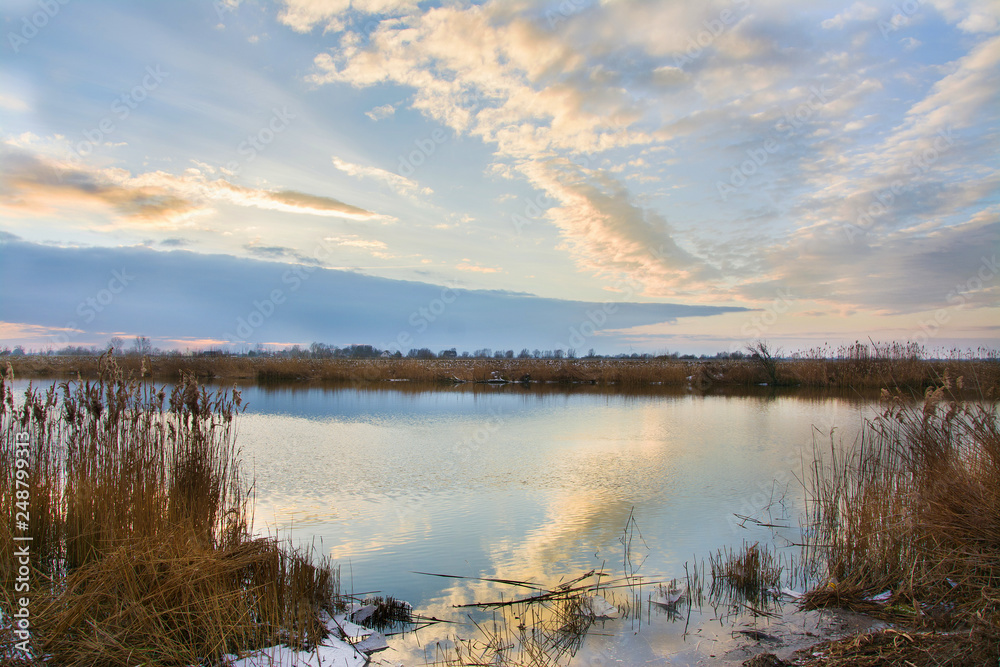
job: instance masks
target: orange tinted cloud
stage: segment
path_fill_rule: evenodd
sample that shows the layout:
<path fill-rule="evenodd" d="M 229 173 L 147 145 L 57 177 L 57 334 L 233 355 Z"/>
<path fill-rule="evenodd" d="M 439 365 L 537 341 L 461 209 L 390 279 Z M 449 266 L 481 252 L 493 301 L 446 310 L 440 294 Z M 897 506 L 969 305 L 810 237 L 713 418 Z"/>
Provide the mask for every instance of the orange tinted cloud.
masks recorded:
<path fill-rule="evenodd" d="M 175 223 L 200 212 L 208 212 L 213 202 L 299 214 L 335 217 L 354 220 L 385 220 L 389 218 L 333 198 L 289 190 L 273 191 L 238 186 L 223 179 L 208 180 L 199 170 L 190 170 L 179 176 L 161 171 L 133 175 L 123 169 L 100 169 L 36 155 L 26 150 L 8 145 L 0 147 L 3 165 L 0 169 L 0 205 L 27 213 L 51 212 L 60 207 L 70 207 L 81 203 L 104 205 L 126 219 L 155 223 Z"/>

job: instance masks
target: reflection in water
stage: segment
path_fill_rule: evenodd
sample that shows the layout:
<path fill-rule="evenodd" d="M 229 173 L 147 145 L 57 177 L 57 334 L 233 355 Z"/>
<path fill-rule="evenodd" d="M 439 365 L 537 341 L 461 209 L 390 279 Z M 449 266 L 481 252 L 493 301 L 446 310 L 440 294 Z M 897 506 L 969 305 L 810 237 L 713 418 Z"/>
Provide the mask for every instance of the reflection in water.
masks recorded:
<path fill-rule="evenodd" d="M 795 476 L 816 439 L 828 441 L 831 430 L 849 445 L 872 406 L 868 400 L 854 396 L 787 394 L 700 395 L 664 392 L 624 395 L 582 386 L 569 391 L 464 386 L 435 392 L 412 384 L 403 391 L 321 387 L 247 387 L 243 393 L 250 406 L 241 424 L 240 442 L 257 475 L 257 525 L 263 530 L 293 531 L 298 540 L 317 540 L 343 568 L 345 587 L 357 591 L 379 590 L 412 602 L 423 615 L 467 622 L 466 610 L 455 607 L 510 594 L 497 583 L 474 580 L 443 580 L 414 573 L 425 572 L 531 581 L 550 587 L 594 568 L 623 573 L 622 531 L 632 511 L 646 543 L 639 574 L 648 580 L 685 578 L 684 563 L 745 541 L 788 545 L 795 533 L 735 518 L 736 514 L 766 523 L 797 525 L 802 493 Z M 637 638 L 630 629 L 636 618 L 604 622 L 615 639 L 588 639 L 576 660 L 584 660 L 594 646 L 605 656 L 626 652 L 631 658 L 689 654 L 696 641 L 711 635 L 716 612 L 708 606 L 683 617 L 691 626 L 685 639 L 684 623 L 670 623 L 669 614 L 647 608 L 649 627 Z M 422 662 L 428 644 L 463 634 L 450 625 L 396 639 L 389 659 Z"/>
<path fill-rule="evenodd" d="M 802 493 L 796 477 L 815 440 L 853 442 L 863 417 L 873 414 L 873 398 L 820 392 L 698 394 L 660 387 L 626 393 L 590 386 L 436 387 L 400 382 L 387 388 L 298 385 L 242 387 L 249 408 L 238 425 L 238 443 L 256 479 L 256 528 L 315 544 L 341 565 L 345 593 L 378 591 L 412 603 L 420 614 L 469 623 L 461 605 L 508 595 L 495 583 L 473 580 L 445 580 L 414 573 L 427 572 L 522 580 L 552 586 L 593 569 L 625 574 L 621 536 L 631 513 L 642 531 L 643 543 L 638 574 L 649 580 L 685 579 L 685 562 L 702 561 L 718 549 L 761 541 L 782 548 L 797 537 L 793 529 L 775 529 L 753 522 L 798 525 Z M 644 632 L 633 633 L 636 616 L 603 622 L 602 633 L 589 635 L 574 662 L 589 665 L 627 655 L 629 662 L 698 659 L 701 643 L 723 631 L 710 605 L 682 616 L 647 607 Z M 468 633 L 443 624 L 396 640 L 384 658 L 418 665 L 433 642 Z M 639 594 L 644 601 L 653 590 L 649 584 Z"/>

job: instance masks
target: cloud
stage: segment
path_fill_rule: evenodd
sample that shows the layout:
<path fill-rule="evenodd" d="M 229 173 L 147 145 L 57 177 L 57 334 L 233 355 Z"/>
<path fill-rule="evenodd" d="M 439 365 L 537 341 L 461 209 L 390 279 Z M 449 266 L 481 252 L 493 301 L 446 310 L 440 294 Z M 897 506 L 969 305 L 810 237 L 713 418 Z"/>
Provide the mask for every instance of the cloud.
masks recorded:
<path fill-rule="evenodd" d="M 653 71 L 653 82 L 657 85 L 665 87 L 671 87 L 689 81 L 691 77 L 684 70 L 678 67 L 669 65 L 664 65 L 657 68 Z"/>
<path fill-rule="evenodd" d="M 47 326 L 18 322 L 0 321 L 0 341 L 22 340 L 26 339 L 43 340 L 49 339 L 60 335 L 65 336 L 83 332 L 82 330 L 71 327 L 57 326 Z"/>
<path fill-rule="evenodd" d="M 875 21 L 880 16 L 880 10 L 877 8 L 862 2 L 855 2 L 851 7 L 838 14 L 832 18 L 824 20 L 821 24 L 824 29 L 839 29 L 844 27 L 847 23 L 864 21 L 869 22 Z"/>
<path fill-rule="evenodd" d="M 173 221 L 184 218 L 199 208 L 194 202 L 169 190 L 152 184 L 128 184 L 123 173 L 112 170 L 93 170 L 37 156 L 4 143 L 0 148 L 0 204 L 15 211 L 34 214 L 49 212 L 60 206 L 71 206 L 80 202 L 103 204 L 115 210 L 122 216 L 142 221 L 160 220 Z"/>
<path fill-rule="evenodd" d="M 433 193 L 432 189 L 425 187 L 421 188 L 418 183 L 410 179 L 383 169 L 351 163 L 334 156 L 332 162 L 336 168 L 352 176 L 377 180 L 382 182 L 398 193 L 405 196 L 411 196 L 416 194 L 429 195 Z"/>
<path fill-rule="evenodd" d="M 739 288 L 743 296 L 753 300 L 772 299 L 777 289 L 793 285 L 796 297 L 842 308 L 855 308 L 884 313 L 911 313 L 954 306 L 956 294 L 962 294 L 963 308 L 994 308 L 1000 300 L 1000 277 L 996 269 L 996 248 L 1000 246 L 1000 208 L 996 206 L 962 223 L 937 228 L 907 231 L 878 237 L 866 243 L 856 243 L 838 227 L 818 227 L 799 233 L 785 244 L 766 250 L 764 256 L 767 264 L 775 267 L 769 279 L 745 284 Z"/>
<path fill-rule="evenodd" d="M 0 278 L 6 288 L 0 292 L 0 308 L 5 320 L 37 328 L 41 337 L 53 326 L 82 332 L 70 338 L 73 343 L 97 337 L 99 332 L 116 331 L 163 340 L 230 340 L 251 344 L 275 340 L 342 344 L 364 342 L 384 348 L 399 344 L 400 334 L 408 334 L 403 348 L 428 346 L 435 350 L 450 347 L 559 347 L 569 338 L 571 329 L 604 304 L 543 298 L 496 291 L 473 290 L 367 276 L 351 272 L 177 250 L 165 252 L 141 248 L 61 248 L 21 242 L 0 244 Z M 607 327 L 627 327 L 742 310 L 735 308 L 621 302 L 608 317 Z M 78 306 L 106 286 L 114 270 L 126 274 L 129 284 L 89 320 L 80 316 Z M 262 306 L 267 314 L 251 332 L 238 328 L 264 301 L 273 299 L 278 291 L 278 301 Z M 421 307 L 434 313 L 434 322 L 417 323 Z M 281 254 L 286 248 L 272 248 L 264 251 Z"/>
<path fill-rule="evenodd" d="M 823 31 L 814 17 L 790 17 L 780 5 L 754 6 L 725 2 L 703 4 L 613 3 L 584 8 L 554 31 L 526 6 L 489 2 L 475 5 L 457 3 L 416 12 L 402 10 L 391 19 L 369 18 L 364 33 L 346 26 L 337 48 L 316 55 L 310 81 L 322 85 L 402 85 L 412 90 L 411 107 L 460 135 L 477 137 L 494 150 L 493 174 L 524 179 L 552 202 L 543 216 L 560 232 L 561 244 L 580 270 L 602 279 L 609 290 L 638 287 L 645 295 L 717 301 L 770 297 L 759 285 L 814 277 L 816 285 L 850 285 L 844 274 L 863 270 L 864 262 L 840 261 L 842 226 L 934 143 L 947 118 L 955 128 L 981 126 L 1000 89 L 994 38 L 974 45 L 894 126 L 885 111 L 886 99 L 899 94 L 862 54 L 844 51 L 836 29 L 877 20 L 878 9 L 860 1 L 825 22 Z M 745 220 L 783 220 L 780 235 L 772 228 L 748 244 L 722 234 L 709 239 L 679 228 L 640 193 L 658 183 L 676 189 L 684 175 L 637 162 L 636 155 L 657 149 L 704 154 L 706 160 L 735 153 L 737 168 L 770 134 L 781 138 L 779 149 L 762 172 L 772 171 L 767 188 L 740 193 L 748 198 L 766 192 L 772 201 L 756 211 L 720 211 L 716 229 Z M 915 192 L 891 216 L 901 222 L 912 212 L 925 218 L 981 200 L 990 183 L 988 177 L 956 184 L 951 161 L 969 161 L 968 151 L 956 151 L 940 163 L 941 177 L 922 175 L 906 182 Z M 788 248 L 829 237 L 837 241 L 828 261 L 811 267 L 788 257 L 789 272 L 771 262 Z M 867 301 L 851 290 L 831 289 L 856 303 Z M 971 10 L 955 9 L 950 20 L 961 22 Z M 883 103 L 878 114 L 871 112 L 874 100 Z"/>
<path fill-rule="evenodd" d="M 323 25 L 325 30 L 337 32 L 344 29 L 343 15 L 350 9 L 363 14 L 380 14 L 393 15 L 415 9 L 417 5 L 417 0 L 283 0 L 284 8 L 278 17 L 280 21 L 294 30 L 303 33 L 308 32 L 318 25 Z"/>
<path fill-rule="evenodd" d="M 377 121 L 394 115 L 396 108 L 391 104 L 386 104 L 384 105 L 378 106 L 366 112 L 365 115 L 374 121 Z"/>
<path fill-rule="evenodd" d="M 163 247 L 174 248 L 180 248 L 190 246 L 191 242 L 185 239 L 181 238 L 167 238 L 159 241 L 159 245 Z"/>
<path fill-rule="evenodd" d="M 567 248 L 582 268 L 595 274 L 613 279 L 624 274 L 630 277 L 624 284 L 630 289 L 644 286 L 648 294 L 661 296 L 688 293 L 704 286 L 706 281 L 716 276 L 715 269 L 679 246 L 671 237 L 671 229 L 666 220 L 652 211 L 633 204 L 626 188 L 618 181 L 601 172 L 578 167 L 564 160 L 526 162 L 519 167 L 532 184 L 546 192 L 557 204 L 547 211 L 547 216 L 563 234 Z M 620 277 L 615 289 L 624 289 Z"/>
<path fill-rule="evenodd" d="M 372 239 L 365 239 L 359 238 L 356 234 L 343 237 L 325 237 L 324 241 L 330 242 L 342 246 L 361 249 L 369 252 L 372 256 L 380 258 L 391 258 L 395 256 L 386 251 L 388 247 L 385 242 Z"/>
<path fill-rule="evenodd" d="M 319 84 L 346 83 L 361 87 L 387 82 L 414 87 L 413 107 L 458 132 L 478 137 L 494 146 L 497 158 L 561 204 L 548 214 L 567 241 L 565 245 L 583 269 L 609 278 L 629 273 L 656 294 L 670 294 L 682 284 L 689 290 L 713 271 L 677 244 L 663 218 L 636 205 L 623 185 L 592 170 L 583 175 L 558 156 L 657 144 L 657 131 L 639 127 L 644 112 L 630 93 L 614 83 L 625 73 L 595 69 L 583 54 L 582 44 L 565 33 L 542 30 L 530 16 L 523 16 L 496 2 L 478 6 L 449 6 L 378 23 L 365 44 L 358 34 L 348 33 L 337 50 L 317 56 L 312 81 Z M 416 185 L 383 171 L 334 161 L 341 170 L 382 179 L 402 192 Z M 650 78 L 649 85 L 660 87 L 685 83 L 689 76 L 677 67 L 663 65 Z M 641 182 L 657 181 L 656 176 L 644 175 Z"/>
<path fill-rule="evenodd" d="M 989 155 L 1000 86 L 1000 36 L 990 32 L 991 3 L 936 0 L 925 4 L 914 39 L 939 29 L 954 48 L 921 47 L 919 63 L 904 51 L 912 40 L 878 40 L 879 11 L 864 1 L 809 13 L 788 12 L 789 4 L 716 1 L 701 3 L 587 3 L 553 25 L 541 3 L 453 2 L 432 5 L 390 1 L 329 2 L 285 0 L 279 18 L 294 31 L 327 30 L 307 80 L 318 85 L 365 88 L 364 99 L 394 100 L 366 112 L 373 121 L 409 108 L 455 133 L 458 141 L 479 140 L 493 155 L 486 172 L 522 181 L 510 188 L 545 201 L 531 243 L 564 251 L 580 273 L 597 277 L 607 290 L 638 289 L 644 296 L 716 302 L 767 298 L 775 285 L 806 280 L 817 297 L 876 310 L 882 297 L 910 307 L 948 272 L 912 276 L 913 290 L 890 279 L 867 298 L 856 278 L 889 266 L 913 268 L 902 260 L 918 247 L 928 257 L 939 243 L 964 246 L 997 184 Z M 180 227 L 221 204 L 357 220 L 387 219 L 372 212 L 320 194 L 237 185 L 196 162 L 197 171 L 136 173 L 71 165 L 55 183 L 29 181 L 35 167 L 4 174 L 0 194 L 6 207 L 99 204 L 130 221 Z M 378 167 L 380 158 L 343 153 L 330 157 L 337 170 L 415 200 L 431 192 L 416 181 Z M 842 231 L 901 175 L 907 187 L 887 213 L 851 242 Z M 713 182 L 727 179 L 771 138 L 779 144 L 731 201 L 719 202 Z M 482 207 L 474 210 L 476 222 L 460 230 L 470 238 L 499 228 L 520 205 L 507 203 L 496 217 Z M 952 132 L 956 142 L 927 169 L 908 174 L 914 158 L 933 148 L 940 132 Z M 337 232 L 344 252 L 388 253 L 383 242 Z M 293 240 L 266 236 L 254 253 L 287 258 Z M 446 261 L 438 255 L 436 265 L 467 271 L 491 268 L 481 263 Z M 423 226 L 428 229 L 455 221 L 445 213 Z M 813 105 L 814 90 L 824 90 L 825 99 Z M 951 247 L 943 255 L 969 258 Z M 503 257 L 488 265 L 509 267 Z"/>
<path fill-rule="evenodd" d="M 577 47 L 554 33 L 545 32 L 529 19 L 512 13 L 500 3 L 469 7 L 443 7 L 391 21 L 381 21 L 365 43 L 356 32 L 343 39 L 341 48 L 315 57 L 316 70 L 309 80 L 319 84 L 341 82 L 361 87 L 388 81 L 415 88 L 413 107 L 459 132 L 468 133 L 498 145 L 500 153 L 527 156 L 552 148 L 591 151 L 652 141 L 648 134 L 628 130 L 639 117 L 627 92 L 616 87 L 585 85 L 586 60 Z"/>
<path fill-rule="evenodd" d="M 315 258 L 301 253 L 297 250 L 293 248 L 282 246 L 274 246 L 262 245 L 256 241 L 243 246 L 250 256 L 262 259 L 278 261 L 287 261 L 299 264 L 314 265 L 319 264 Z"/>
<path fill-rule="evenodd" d="M 295 213 L 303 213 L 315 215 L 326 215 L 350 219 L 361 220 L 377 218 L 384 218 L 362 208 L 350 205 L 332 198 L 287 190 L 275 192 L 248 189 L 232 186 L 236 192 L 235 203 L 245 202 L 249 205 Z M 230 185 L 224 181 L 220 181 L 222 187 Z"/>
<path fill-rule="evenodd" d="M 956 24 L 958 28 L 968 33 L 990 33 L 1000 31 L 1000 6 L 991 0 L 929 0 L 929 4 L 934 7 L 951 23 Z"/>
<path fill-rule="evenodd" d="M 300 214 L 337 217 L 354 220 L 389 219 L 333 198 L 287 190 L 273 191 L 239 186 L 222 179 L 208 180 L 198 169 L 190 169 L 179 175 L 158 171 L 134 175 L 122 169 L 92 167 L 77 161 L 60 160 L 38 155 L 6 143 L 0 145 L 0 204 L 17 213 L 34 215 L 72 207 L 81 203 L 101 205 L 114 211 L 122 218 L 136 222 L 158 224 L 169 227 L 182 225 L 193 216 L 210 212 L 213 202 Z"/>
<path fill-rule="evenodd" d="M 948 127 L 963 128 L 968 127 L 981 120 L 985 111 L 995 118 L 1000 99 L 1000 34 L 982 42 L 971 49 L 969 53 L 957 61 L 955 71 L 935 83 L 929 95 L 908 110 L 905 128 L 890 138 L 895 143 L 905 145 L 917 137 L 926 137 Z"/>
<path fill-rule="evenodd" d="M 814 189 L 800 201 L 795 210 L 810 225 L 828 226 L 830 235 L 851 237 L 853 246 L 878 244 L 901 232 L 920 240 L 929 232 L 973 220 L 1000 183 L 987 165 L 996 155 L 989 143 L 975 137 L 981 127 L 994 125 L 1000 116 L 1000 35 L 982 41 L 947 68 L 948 73 L 931 85 L 925 95 L 912 103 L 897 123 L 875 141 L 855 147 L 846 160 L 843 146 L 818 157 L 807 178 Z"/>
<path fill-rule="evenodd" d="M 462 271 L 489 274 L 502 272 L 502 269 L 494 267 L 488 267 L 482 266 L 475 262 L 469 259 L 463 259 L 460 263 L 455 266 L 456 269 Z"/>

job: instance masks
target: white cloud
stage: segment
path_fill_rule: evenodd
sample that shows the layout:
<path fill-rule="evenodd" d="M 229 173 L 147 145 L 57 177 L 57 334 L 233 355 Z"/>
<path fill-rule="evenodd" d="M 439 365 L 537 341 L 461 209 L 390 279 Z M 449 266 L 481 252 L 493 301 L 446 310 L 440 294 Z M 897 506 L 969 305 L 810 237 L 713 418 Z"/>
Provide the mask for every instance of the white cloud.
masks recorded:
<path fill-rule="evenodd" d="M 461 271 L 481 273 L 489 274 L 502 272 L 502 270 L 496 267 L 490 267 L 482 266 L 467 258 L 455 265 L 456 269 Z"/>
<path fill-rule="evenodd" d="M 880 16 L 880 10 L 877 8 L 862 2 L 855 2 L 852 6 L 830 19 L 824 20 L 821 25 L 826 29 L 839 29 L 844 27 L 848 23 L 864 21 L 874 21 Z"/>
<path fill-rule="evenodd" d="M 334 156 L 332 162 L 336 168 L 352 176 L 363 178 L 369 178 L 381 181 L 400 194 L 408 196 L 419 194 L 424 195 L 433 194 L 433 190 L 426 187 L 420 187 L 418 183 L 406 177 L 375 167 L 361 165 L 347 162 Z"/>
<path fill-rule="evenodd" d="M 1000 31 L 1000 5 L 994 0 L 928 0 L 928 4 L 935 8 L 951 23 L 956 24 L 959 29 L 969 33 L 990 33 Z"/>
<path fill-rule="evenodd" d="M 342 246 L 356 248 L 367 251 L 373 256 L 379 258 L 391 258 L 395 256 L 387 252 L 387 244 L 381 241 L 372 239 L 363 239 L 354 234 L 341 237 L 325 237 L 324 240 L 328 242 L 335 243 Z"/>
<path fill-rule="evenodd" d="M 641 115 L 625 90 L 577 85 L 572 79 L 583 72 L 584 58 L 557 36 L 542 31 L 528 19 L 511 15 L 500 3 L 471 8 L 443 7 L 392 22 L 383 22 L 371 36 L 367 49 L 350 44 L 332 53 L 322 53 L 315 58 L 316 71 L 310 79 L 317 84 L 340 82 L 363 87 L 389 81 L 415 88 L 413 107 L 458 132 L 471 134 L 497 146 L 501 154 L 525 157 L 553 149 L 589 152 L 652 142 L 651 134 L 629 130 Z M 549 78 L 543 85 L 536 82 L 544 76 Z"/>
<path fill-rule="evenodd" d="M 559 229 L 566 240 L 565 246 L 583 269 L 620 284 L 622 275 L 628 276 L 623 288 L 634 292 L 644 288 L 649 294 L 662 296 L 686 293 L 705 286 L 705 281 L 715 275 L 714 269 L 679 246 L 671 237 L 671 228 L 659 215 L 635 205 L 621 183 L 603 173 L 579 168 L 564 160 L 524 162 L 519 168 L 534 186 L 544 191 L 559 204 L 547 210 L 548 217 Z"/>
<path fill-rule="evenodd" d="M 908 128 L 895 137 L 895 141 L 907 141 L 911 136 L 933 133 L 948 126 L 967 127 L 979 120 L 984 110 L 990 110 L 995 118 L 1000 98 L 1000 36 L 995 36 L 977 45 L 964 57 L 958 61 L 956 70 L 936 83 L 927 97 L 907 111 Z"/>
<path fill-rule="evenodd" d="M 377 121 L 394 115 L 396 108 L 391 104 L 386 104 L 384 105 L 378 106 L 366 112 L 365 115 L 374 121 Z"/>
<path fill-rule="evenodd" d="M 535 158 L 540 154 L 559 152 L 591 153 L 619 147 L 654 145 L 657 141 L 652 131 L 637 128 L 643 114 L 627 90 L 592 84 L 581 78 L 587 70 L 586 62 L 574 46 L 559 35 L 543 31 L 527 18 L 513 14 L 504 4 L 494 3 L 476 7 L 443 7 L 381 25 L 370 36 L 370 47 L 361 49 L 352 38 L 336 53 L 317 55 L 314 83 L 344 82 L 359 87 L 389 81 L 415 88 L 413 107 L 460 133 L 471 134 L 494 146 L 499 160 L 509 161 L 535 185 L 566 201 L 556 221 L 582 266 L 604 276 L 627 268 L 651 275 L 649 268 L 662 262 L 636 249 L 637 237 L 649 242 L 653 250 L 672 243 L 664 233 L 645 236 L 650 226 L 642 211 L 625 203 L 628 197 L 621 185 L 603 184 L 617 190 L 613 195 L 600 195 L 600 189 L 566 185 L 553 167 L 545 167 Z M 402 193 L 412 191 L 416 184 L 397 175 L 372 168 L 334 163 L 345 172 L 381 179 Z M 662 68 L 655 77 L 657 84 L 685 81 L 686 75 L 678 69 Z M 603 223 L 585 222 L 586 214 L 600 210 Z M 602 250 L 613 249 L 607 259 L 602 259 Z"/>
<path fill-rule="evenodd" d="M 666 87 L 670 87 L 688 81 L 690 78 L 688 74 L 678 67 L 667 65 L 656 68 L 653 72 L 653 80 L 655 84 Z"/>
<path fill-rule="evenodd" d="M 981 207 L 988 180 L 968 149 L 956 150 L 937 165 L 941 172 L 908 181 L 922 192 L 899 205 L 886 229 L 872 229 L 865 253 L 844 238 L 842 226 L 944 129 L 980 128 L 991 120 L 999 89 L 998 45 L 988 38 L 972 41 L 968 54 L 947 66 L 928 67 L 900 59 L 887 64 L 863 25 L 876 35 L 880 9 L 860 1 L 818 25 L 816 17 L 790 13 L 788 3 L 607 3 L 585 8 L 551 31 L 529 5 L 487 1 L 479 5 L 457 2 L 419 12 L 403 9 L 391 20 L 376 20 L 363 35 L 348 29 L 337 47 L 315 57 L 311 83 L 369 87 L 381 85 L 409 87 L 411 107 L 462 136 L 478 137 L 495 151 L 489 175 L 524 179 L 556 202 L 546 214 L 578 268 L 611 284 L 624 279 L 655 296 L 686 295 L 701 299 L 772 298 L 774 282 L 811 280 L 823 296 L 874 306 L 850 285 L 882 256 L 871 249 L 910 224 L 909 238 L 935 233 L 962 220 L 932 221 L 933 216 L 953 216 L 961 206 Z M 756 205 L 744 214 L 735 207 L 721 209 L 715 217 L 679 224 L 665 217 L 675 192 L 698 190 L 698 180 L 729 172 L 770 135 L 779 139 L 779 149 L 740 196 Z M 982 3 L 936 0 L 935 7 L 958 29 L 981 35 L 995 13 Z M 767 231 L 740 245 L 723 231 L 764 219 Z M 642 165 L 635 156 L 669 149 L 676 158 Z M 650 206 L 649 192 L 659 180 L 662 209 Z M 901 35 L 902 53 L 919 45 L 914 37 Z M 831 242 L 829 254 L 812 252 L 813 245 Z M 684 150 L 698 152 L 688 173 Z M 774 132 L 783 120 L 787 132 Z M 839 30 L 856 27 L 847 37 Z"/>

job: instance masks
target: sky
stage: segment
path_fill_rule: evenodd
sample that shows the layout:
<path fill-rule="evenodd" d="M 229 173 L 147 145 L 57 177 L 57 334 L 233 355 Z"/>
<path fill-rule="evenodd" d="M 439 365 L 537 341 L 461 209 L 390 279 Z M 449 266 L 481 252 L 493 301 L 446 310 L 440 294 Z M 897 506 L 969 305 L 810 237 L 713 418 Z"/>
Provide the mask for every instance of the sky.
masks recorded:
<path fill-rule="evenodd" d="M 994 1 L 812 2 L 725 0 L 719 2 L 330 0 L 125 2 L 70 0 L 3 0 L 0 54 L 0 345 L 42 350 L 144 335 L 164 349 L 370 343 L 383 348 L 535 349 L 715 353 L 765 339 L 786 352 L 863 341 L 916 341 L 930 350 L 996 348 L 1000 342 L 1000 123 L 1000 3 Z"/>

